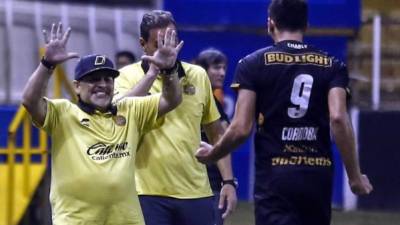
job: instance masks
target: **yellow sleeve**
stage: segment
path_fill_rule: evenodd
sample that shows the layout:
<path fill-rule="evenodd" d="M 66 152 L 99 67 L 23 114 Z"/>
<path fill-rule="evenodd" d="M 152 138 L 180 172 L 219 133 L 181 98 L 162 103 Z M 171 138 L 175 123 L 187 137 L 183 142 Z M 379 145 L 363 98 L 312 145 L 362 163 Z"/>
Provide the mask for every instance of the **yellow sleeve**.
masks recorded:
<path fill-rule="evenodd" d="M 47 107 L 45 120 L 42 126 L 38 125 L 34 120 L 33 122 L 35 126 L 42 129 L 47 133 L 50 135 L 54 133 L 60 122 L 60 115 L 63 115 L 67 102 L 68 101 L 60 99 L 56 100 L 52 100 L 45 97 L 44 99 L 45 99 L 47 103 Z"/>
<path fill-rule="evenodd" d="M 203 88 L 205 96 L 205 102 L 204 111 L 202 119 L 201 124 L 207 124 L 215 121 L 219 119 L 220 117 L 217 106 L 216 105 L 211 86 L 211 84 L 207 75 L 205 74 L 206 75 L 202 75 L 203 79 Z"/>
<path fill-rule="evenodd" d="M 152 129 L 153 128 L 158 126 L 157 120 L 158 114 L 158 108 L 161 94 L 154 94 L 156 95 L 151 95 L 143 97 L 128 97 L 124 98 L 124 103 L 128 104 L 129 110 L 129 119 L 135 120 L 139 130 L 142 134 Z"/>

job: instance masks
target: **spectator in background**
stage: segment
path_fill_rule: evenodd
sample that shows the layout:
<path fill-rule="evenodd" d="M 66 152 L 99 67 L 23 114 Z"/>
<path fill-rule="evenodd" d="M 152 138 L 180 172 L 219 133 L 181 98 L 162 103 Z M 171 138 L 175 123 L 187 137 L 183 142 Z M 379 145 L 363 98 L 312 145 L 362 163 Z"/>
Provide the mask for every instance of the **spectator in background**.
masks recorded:
<path fill-rule="evenodd" d="M 226 73 L 227 63 L 227 58 L 224 53 L 216 49 L 210 48 L 200 52 L 194 61 L 195 64 L 199 65 L 205 69 L 210 80 L 212 89 L 214 94 L 214 98 L 219 112 L 221 116 L 220 119 L 222 126 L 226 129 L 229 124 L 229 119 L 223 109 L 223 102 L 218 101 L 217 97 L 215 95 L 215 90 L 222 90 Z M 207 165 L 207 170 L 210 183 L 212 190 L 214 194 L 214 210 L 216 222 L 216 225 L 223 225 L 224 221 L 222 216 L 224 211 L 222 202 L 220 205 L 220 196 L 221 188 L 226 185 L 231 185 L 236 188 L 238 184 L 235 178 L 229 181 L 223 180 L 219 171 L 216 164 Z M 207 137 L 203 131 L 202 134 L 202 141 L 209 142 Z"/>
<path fill-rule="evenodd" d="M 127 96 L 140 96 L 158 93 L 164 89 L 159 75 L 168 72 L 178 74 L 183 92 L 183 100 L 180 106 L 173 111 L 160 122 L 160 127 L 151 131 L 142 137 L 137 154 L 136 163 L 136 185 L 146 225 L 214 225 L 213 200 L 213 194 L 208 180 L 206 167 L 197 161 L 194 155 L 200 144 L 201 127 L 203 127 L 211 143 L 215 143 L 221 136 L 224 130 L 219 120 L 220 116 L 213 97 L 210 82 L 206 73 L 201 67 L 180 61 L 170 70 L 160 70 L 155 64 L 141 61 L 124 67 L 120 70 L 121 74 L 116 81 L 116 91 L 117 98 L 123 98 Z M 156 51 L 160 43 L 157 39 L 157 32 L 164 33 L 167 29 L 172 29 L 176 32 L 176 23 L 171 13 L 167 11 L 155 10 L 143 15 L 140 27 L 140 42 L 146 56 L 152 56 Z M 227 205 L 224 217 L 230 214 L 236 206 L 236 189 L 231 185 L 225 185 L 221 192 L 221 201 Z M 217 162 L 224 180 L 233 180 L 230 158 L 226 157 Z"/>
<path fill-rule="evenodd" d="M 118 51 L 115 56 L 116 64 L 117 69 L 120 69 L 125 66 L 133 63 L 136 61 L 136 57 L 135 56 L 132 52 L 125 50 L 123 51 Z"/>
<path fill-rule="evenodd" d="M 268 9 L 268 32 L 274 41 L 274 45 L 260 49 L 241 59 L 238 63 L 232 87 L 238 89 L 238 95 L 235 114 L 231 124 L 221 139 L 213 146 L 203 143 L 196 155 L 201 162 L 208 163 L 217 160 L 230 152 L 248 137 L 257 119 L 257 128 L 255 136 L 255 182 L 254 193 L 256 225 L 329 225 L 331 217 L 331 201 L 333 174 L 333 168 L 331 144 L 331 133 L 339 149 L 347 172 L 351 189 L 356 194 L 369 194 L 373 188 L 367 176 L 362 174 L 357 157 L 354 136 L 346 105 L 346 90 L 349 80 L 346 65 L 323 51 L 303 42 L 308 20 L 308 8 L 306 0 L 272 0 Z"/>

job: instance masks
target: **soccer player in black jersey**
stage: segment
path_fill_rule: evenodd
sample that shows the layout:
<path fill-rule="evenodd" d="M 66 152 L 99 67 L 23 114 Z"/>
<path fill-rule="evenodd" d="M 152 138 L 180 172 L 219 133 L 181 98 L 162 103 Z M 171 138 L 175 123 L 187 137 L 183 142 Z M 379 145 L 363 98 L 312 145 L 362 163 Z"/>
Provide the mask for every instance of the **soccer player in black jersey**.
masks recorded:
<path fill-rule="evenodd" d="M 269 7 L 268 32 L 276 43 L 272 46 L 258 50 L 239 61 L 232 87 L 239 89 L 235 115 L 231 124 L 221 139 L 213 146 L 203 143 L 196 154 L 198 160 L 205 163 L 214 161 L 225 155 L 242 143 L 251 132 L 254 122 L 257 118 L 257 128 L 255 136 L 256 166 L 256 176 L 254 192 L 256 225 L 329 225 L 331 216 L 331 200 L 333 169 L 330 134 L 331 133 L 340 151 L 349 179 L 351 190 L 356 194 L 369 194 L 373 188 L 367 177 L 361 173 L 356 153 L 354 136 L 346 106 L 346 89 L 349 79 L 345 64 L 323 52 L 303 42 L 303 36 L 307 26 L 308 8 L 305 0 L 272 0 Z"/>

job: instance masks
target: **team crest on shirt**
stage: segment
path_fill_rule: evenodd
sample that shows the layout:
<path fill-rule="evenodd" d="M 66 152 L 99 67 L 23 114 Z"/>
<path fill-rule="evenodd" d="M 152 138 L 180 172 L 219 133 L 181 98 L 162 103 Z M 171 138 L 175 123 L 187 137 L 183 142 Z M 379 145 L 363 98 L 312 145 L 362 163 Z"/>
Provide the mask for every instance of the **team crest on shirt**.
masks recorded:
<path fill-rule="evenodd" d="M 116 115 L 118 116 L 114 117 L 114 122 L 115 120 L 116 125 L 121 126 L 127 125 L 126 124 L 126 119 L 125 117 L 121 115 Z"/>
<path fill-rule="evenodd" d="M 190 84 L 185 84 L 183 87 L 183 92 L 188 95 L 194 95 L 196 93 L 196 89 L 194 85 L 189 83 Z"/>

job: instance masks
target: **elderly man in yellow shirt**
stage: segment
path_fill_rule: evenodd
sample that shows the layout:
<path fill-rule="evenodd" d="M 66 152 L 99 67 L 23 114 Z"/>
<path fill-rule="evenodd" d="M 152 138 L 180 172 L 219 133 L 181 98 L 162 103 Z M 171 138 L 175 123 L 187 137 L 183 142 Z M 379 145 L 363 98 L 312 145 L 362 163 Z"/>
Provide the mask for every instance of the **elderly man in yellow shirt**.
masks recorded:
<path fill-rule="evenodd" d="M 113 104 L 114 80 L 120 73 L 114 69 L 113 63 L 105 55 L 90 55 L 81 58 L 76 67 L 74 85 L 76 93 L 79 98 L 78 105 L 65 99 L 48 99 L 44 95 L 49 80 L 56 65 L 69 59 L 78 57 L 77 53 L 68 53 L 65 48 L 71 31 L 70 27 L 63 35 L 61 23 L 57 27 L 53 24 L 49 39 L 45 38 L 46 45 L 45 54 L 36 70 L 32 74 L 24 89 L 22 103 L 30 114 L 35 124 L 46 131 L 51 136 L 52 144 L 51 156 L 52 168 L 52 174 L 50 198 L 53 216 L 53 224 L 58 225 L 145 225 L 135 188 L 135 158 L 139 140 L 144 134 L 155 126 L 157 120 L 181 103 L 182 97 L 181 90 L 178 85 L 178 77 L 176 73 L 162 75 L 164 89 L 161 94 L 144 97 L 126 98 Z M 170 29 L 165 32 L 165 36 L 158 35 L 158 50 L 153 56 L 143 58 L 162 68 L 168 69 L 175 64 L 177 54 L 182 46 L 182 43 L 176 46 L 174 30 Z"/>

